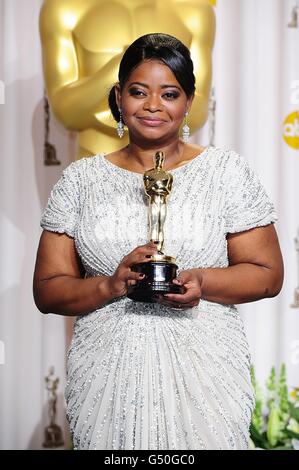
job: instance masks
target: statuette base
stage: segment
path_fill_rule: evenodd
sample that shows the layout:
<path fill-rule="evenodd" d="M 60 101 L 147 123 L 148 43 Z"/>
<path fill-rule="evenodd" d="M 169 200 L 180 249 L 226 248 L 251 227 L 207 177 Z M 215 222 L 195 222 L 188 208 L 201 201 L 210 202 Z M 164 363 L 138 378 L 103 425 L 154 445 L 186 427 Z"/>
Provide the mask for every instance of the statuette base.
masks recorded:
<path fill-rule="evenodd" d="M 43 443 L 43 447 L 46 448 L 52 448 L 59 447 L 64 445 L 63 437 L 62 436 L 62 432 L 61 428 L 57 425 L 53 424 L 48 426 L 45 429 L 45 440 Z"/>
<path fill-rule="evenodd" d="M 145 263 L 141 263 L 131 266 L 133 271 L 145 274 L 145 278 L 137 282 L 137 284 L 129 287 L 127 297 L 135 301 L 157 303 L 157 294 L 162 293 L 162 294 L 166 293 L 183 294 L 185 291 L 185 287 L 177 285 L 172 282 L 176 277 L 177 267 L 176 263 L 165 261 L 150 261 Z M 151 258 L 163 257 L 169 259 L 174 260 L 174 258 L 163 255 L 155 255 Z"/>

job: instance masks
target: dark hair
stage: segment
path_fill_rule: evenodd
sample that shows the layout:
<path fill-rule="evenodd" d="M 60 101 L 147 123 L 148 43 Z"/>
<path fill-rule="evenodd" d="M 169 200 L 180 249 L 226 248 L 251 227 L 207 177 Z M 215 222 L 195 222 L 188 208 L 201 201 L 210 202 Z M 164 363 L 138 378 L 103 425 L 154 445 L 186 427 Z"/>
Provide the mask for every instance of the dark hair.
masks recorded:
<path fill-rule="evenodd" d="M 195 91 L 195 79 L 193 71 L 193 63 L 191 58 L 189 49 L 178 39 L 167 34 L 159 33 L 155 33 L 142 36 L 137 39 L 128 47 L 123 56 L 120 64 L 118 77 L 121 90 L 132 72 L 139 64 L 145 60 L 157 60 L 162 62 L 171 69 L 176 78 L 188 97 L 192 96 Z M 113 116 L 116 121 L 119 121 L 120 117 L 115 95 L 115 84 L 110 91 L 108 101 Z"/>

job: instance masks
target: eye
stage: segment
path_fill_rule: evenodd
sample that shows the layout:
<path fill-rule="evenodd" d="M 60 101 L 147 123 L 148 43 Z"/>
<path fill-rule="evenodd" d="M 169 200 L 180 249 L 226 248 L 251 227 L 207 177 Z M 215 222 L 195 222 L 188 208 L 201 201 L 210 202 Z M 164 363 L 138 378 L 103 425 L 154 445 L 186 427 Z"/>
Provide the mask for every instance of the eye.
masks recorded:
<path fill-rule="evenodd" d="M 134 88 L 130 88 L 132 89 L 129 89 L 129 94 L 132 96 L 141 96 L 141 97 L 145 96 L 145 94 L 142 90 Z"/>
<path fill-rule="evenodd" d="M 166 93 L 162 96 L 166 99 L 169 100 L 173 100 L 179 97 L 179 93 L 178 92 L 170 91 Z"/>

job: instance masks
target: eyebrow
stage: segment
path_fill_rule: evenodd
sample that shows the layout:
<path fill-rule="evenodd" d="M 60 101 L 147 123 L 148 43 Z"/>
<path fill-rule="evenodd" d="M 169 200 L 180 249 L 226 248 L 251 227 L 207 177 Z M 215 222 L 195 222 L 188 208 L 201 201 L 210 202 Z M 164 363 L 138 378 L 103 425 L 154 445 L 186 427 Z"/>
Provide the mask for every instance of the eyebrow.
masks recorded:
<path fill-rule="evenodd" d="M 181 88 L 175 85 L 169 84 L 165 84 L 161 85 L 162 90 L 163 89 L 168 88 L 175 88 L 181 91 Z M 131 83 L 130 83 L 129 87 L 133 85 L 137 85 L 142 86 L 146 88 L 150 88 L 149 87 L 147 84 L 140 82 L 133 82 Z"/>

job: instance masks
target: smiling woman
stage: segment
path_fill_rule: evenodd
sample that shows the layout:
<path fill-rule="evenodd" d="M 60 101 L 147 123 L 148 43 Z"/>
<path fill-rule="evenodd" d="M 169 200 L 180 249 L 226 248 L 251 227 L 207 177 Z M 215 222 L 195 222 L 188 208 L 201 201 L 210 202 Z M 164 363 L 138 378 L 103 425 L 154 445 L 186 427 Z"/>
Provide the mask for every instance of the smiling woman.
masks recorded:
<path fill-rule="evenodd" d="M 110 91 L 109 102 L 120 132 L 124 124 L 128 127 L 130 144 L 114 153 L 85 158 L 71 164 L 54 187 L 41 220 L 43 230 L 38 251 L 34 279 L 34 297 L 41 312 L 77 316 L 68 357 L 68 378 L 66 390 L 67 412 L 75 449 L 247 449 L 254 396 L 250 378 L 250 356 L 241 318 L 235 305 L 277 295 L 282 286 L 283 264 L 275 229 L 276 212 L 257 176 L 244 158 L 232 151 L 213 147 L 204 148 L 186 143 L 180 139 L 180 127 L 191 106 L 195 88 L 193 66 L 188 49 L 174 37 L 157 33 L 140 37 L 126 50 L 120 65 L 119 80 Z M 157 303 L 136 302 L 127 297 L 128 289 L 145 275 L 132 270 L 135 264 L 148 262 L 158 249 L 153 240 L 147 244 L 146 209 L 143 190 L 143 173 L 152 168 L 155 151 L 164 151 L 166 169 L 174 174 L 164 231 L 170 235 L 165 241 L 165 251 L 173 254 L 181 270 L 174 282 L 183 286 L 184 293 L 159 297 Z"/>

